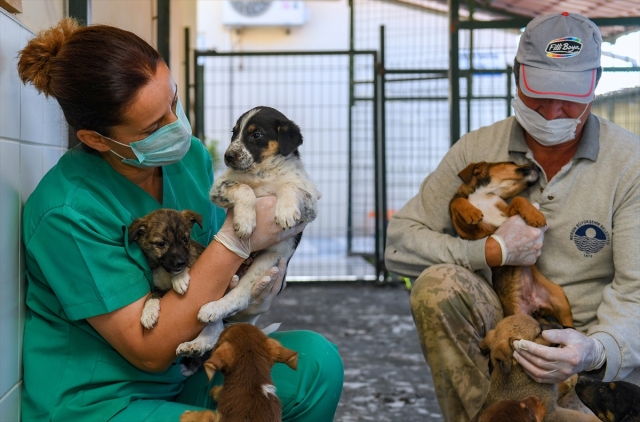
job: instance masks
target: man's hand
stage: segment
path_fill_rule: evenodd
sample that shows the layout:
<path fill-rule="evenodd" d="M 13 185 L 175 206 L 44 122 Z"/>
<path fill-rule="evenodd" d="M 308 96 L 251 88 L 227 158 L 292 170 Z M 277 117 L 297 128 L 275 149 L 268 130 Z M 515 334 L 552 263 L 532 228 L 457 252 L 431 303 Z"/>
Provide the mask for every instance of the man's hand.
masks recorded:
<path fill-rule="evenodd" d="M 548 347 L 525 340 L 517 340 L 513 343 L 514 349 L 514 358 L 531 377 L 531 378 L 540 383 L 556 383 L 564 381 L 576 373 L 600 368 L 603 364 L 606 357 L 603 345 L 597 339 L 589 337 L 573 329 L 564 329 L 560 330 L 546 330 L 542 332 L 543 338 L 553 343 L 558 344 L 562 347 Z"/>
<path fill-rule="evenodd" d="M 501 265 L 518 266 L 529 266 L 534 264 L 541 253 L 544 237 L 544 233 L 548 227 L 537 228 L 527 225 L 523 218 L 519 215 L 515 215 L 506 220 L 496 231 L 491 237 L 497 241 L 500 245 L 502 253 L 502 260 Z"/>

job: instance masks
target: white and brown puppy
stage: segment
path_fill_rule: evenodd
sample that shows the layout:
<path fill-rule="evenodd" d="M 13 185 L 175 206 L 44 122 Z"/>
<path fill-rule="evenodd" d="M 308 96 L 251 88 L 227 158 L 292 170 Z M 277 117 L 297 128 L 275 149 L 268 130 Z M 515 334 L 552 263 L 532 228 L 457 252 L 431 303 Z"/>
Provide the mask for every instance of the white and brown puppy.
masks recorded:
<path fill-rule="evenodd" d="M 234 207 L 234 228 L 238 237 L 243 238 L 250 236 L 256 225 L 255 203 L 257 197 L 276 195 L 275 222 L 284 229 L 291 227 L 301 222 L 311 222 L 316 218 L 317 203 L 321 195 L 303 167 L 298 148 L 304 141 L 299 127 L 280 112 L 270 107 L 256 107 L 243 114 L 234 126 L 231 142 L 223 157 L 229 169 L 213 184 L 209 197 L 217 205 L 224 208 Z M 257 254 L 236 288 L 217 301 L 206 304 L 201 308 L 198 317 L 201 322 L 216 321 L 246 308 L 249 303 L 252 286 L 282 259 L 290 260 L 301 238 L 301 234 L 272 246 Z"/>

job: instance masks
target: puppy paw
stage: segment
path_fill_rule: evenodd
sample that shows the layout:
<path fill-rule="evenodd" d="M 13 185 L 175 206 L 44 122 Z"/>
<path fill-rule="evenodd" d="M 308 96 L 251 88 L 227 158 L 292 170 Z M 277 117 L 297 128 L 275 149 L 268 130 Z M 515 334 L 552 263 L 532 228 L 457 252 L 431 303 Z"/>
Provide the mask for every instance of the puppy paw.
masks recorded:
<path fill-rule="evenodd" d="M 255 212 L 241 212 L 237 210 L 234 215 L 233 225 L 236 235 L 240 238 L 248 238 L 253 232 L 255 228 L 256 224 L 256 217 Z"/>
<path fill-rule="evenodd" d="M 191 411 L 187 410 L 182 414 L 180 418 L 180 422 L 215 422 L 217 419 L 216 413 L 212 411 L 208 410 L 201 411 Z"/>
<path fill-rule="evenodd" d="M 214 345 L 207 342 L 201 341 L 199 339 L 195 339 L 195 340 L 188 342 L 181 343 L 176 350 L 176 356 L 202 356 L 206 352 L 213 349 Z"/>
<path fill-rule="evenodd" d="M 284 229 L 286 229 L 294 226 L 301 221 L 301 212 L 297 206 L 281 206 L 279 201 L 276 207 L 275 214 L 275 220 L 276 224 Z"/>
<path fill-rule="evenodd" d="M 475 208 L 467 210 L 464 214 L 461 214 L 466 224 L 477 224 L 483 220 L 483 214 L 479 209 Z"/>
<path fill-rule="evenodd" d="M 159 318 L 160 304 L 160 300 L 156 298 L 152 298 L 147 300 L 144 307 L 141 318 L 141 323 L 145 328 L 150 329 L 154 327 L 157 322 Z"/>
<path fill-rule="evenodd" d="M 174 290 L 178 293 L 182 295 L 186 292 L 190 281 L 189 268 L 187 268 L 180 273 L 172 277 L 172 285 Z"/>
<path fill-rule="evenodd" d="M 538 228 L 543 227 L 547 224 L 545 217 L 539 212 L 535 213 L 533 213 L 523 214 L 522 216 L 526 223 L 530 226 Z"/>
<path fill-rule="evenodd" d="M 203 322 L 209 323 L 210 322 L 218 321 L 227 316 L 222 308 L 218 307 L 215 302 L 211 302 L 202 306 L 199 311 L 198 316 L 198 321 Z"/>

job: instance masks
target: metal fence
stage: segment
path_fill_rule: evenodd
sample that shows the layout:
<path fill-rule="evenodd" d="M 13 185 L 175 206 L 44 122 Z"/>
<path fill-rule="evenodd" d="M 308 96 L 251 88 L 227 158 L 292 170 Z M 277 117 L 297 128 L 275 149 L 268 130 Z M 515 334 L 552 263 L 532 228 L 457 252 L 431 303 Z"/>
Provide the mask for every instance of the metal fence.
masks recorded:
<path fill-rule="evenodd" d="M 299 149 L 307 171 L 324 196 L 319 202 L 318 218 L 306 228 L 301 242 L 289 267 L 287 277 L 289 281 L 329 280 L 373 280 L 376 276 L 375 259 L 370 259 L 376 250 L 374 218 L 375 213 L 374 160 L 372 150 L 376 137 L 375 123 L 377 110 L 375 79 L 376 51 L 263 52 L 219 53 L 212 51 L 197 51 L 195 55 L 196 71 L 196 134 L 221 155 L 230 142 L 230 132 L 238 117 L 251 108 L 262 105 L 276 108 L 301 127 L 304 143 Z M 216 164 L 217 174 L 225 170 L 224 164 L 220 160 Z"/>
<path fill-rule="evenodd" d="M 196 119 L 197 135 L 220 155 L 229 143 L 231 129 L 240 115 L 254 106 L 267 105 L 278 109 L 303 128 L 304 143 L 300 150 L 308 172 L 323 194 L 318 219 L 308 226 L 287 274 L 290 281 L 355 280 L 376 280 L 391 279 L 384 269 L 383 256 L 387 219 L 416 194 L 423 179 L 434 170 L 457 136 L 509 116 L 515 88 L 511 71 L 521 27 L 527 23 L 524 19 L 490 22 L 469 20 L 461 24 L 452 41 L 447 10 L 436 11 L 419 3 L 388 0 L 352 0 L 351 50 L 347 51 L 261 52 L 224 53 L 198 50 L 188 62 L 195 66 Z M 632 63 L 625 68 L 604 67 L 603 79 L 623 73 L 638 75 L 636 88 L 597 97 L 592 111 L 640 135 L 640 68 Z M 456 42 L 455 57 L 449 50 L 449 42 Z M 224 164 L 218 162 L 217 171 L 224 171 Z M 616 20 L 600 20 L 613 25 Z"/>

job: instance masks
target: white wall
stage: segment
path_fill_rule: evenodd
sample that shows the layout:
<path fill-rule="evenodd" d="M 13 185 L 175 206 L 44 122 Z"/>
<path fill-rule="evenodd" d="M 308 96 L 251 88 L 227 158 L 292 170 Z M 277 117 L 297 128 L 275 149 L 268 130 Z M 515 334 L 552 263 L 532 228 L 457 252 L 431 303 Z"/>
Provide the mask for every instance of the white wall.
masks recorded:
<path fill-rule="evenodd" d="M 25 13 L 16 17 L 0 11 L 0 290 L 0 374 L 0 421 L 19 421 L 22 370 L 21 363 L 21 350 L 25 311 L 24 301 L 26 284 L 24 262 L 21 252 L 21 224 L 22 206 L 41 178 L 57 161 L 66 150 L 67 142 L 67 131 L 61 111 L 56 101 L 39 95 L 31 85 L 24 86 L 18 78 L 16 57 L 18 52 L 34 34 L 30 31 L 37 31 L 54 24 L 62 15 L 61 1 L 56 8 L 53 2 L 31 1 L 25 0 L 23 4 Z M 43 8 L 37 13 L 30 13 L 35 2 Z"/>
<path fill-rule="evenodd" d="M 91 23 L 112 25 L 132 32 L 139 36 L 157 49 L 157 0 L 91 0 Z M 185 65 L 184 60 L 185 55 L 184 48 L 184 28 L 189 27 L 191 31 L 191 46 L 195 48 L 196 36 L 196 14 L 197 0 L 172 0 L 170 4 L 170 61 L 169 66 L 174 80 L 177 84 L 181 98 L 184 98 Z"/>

